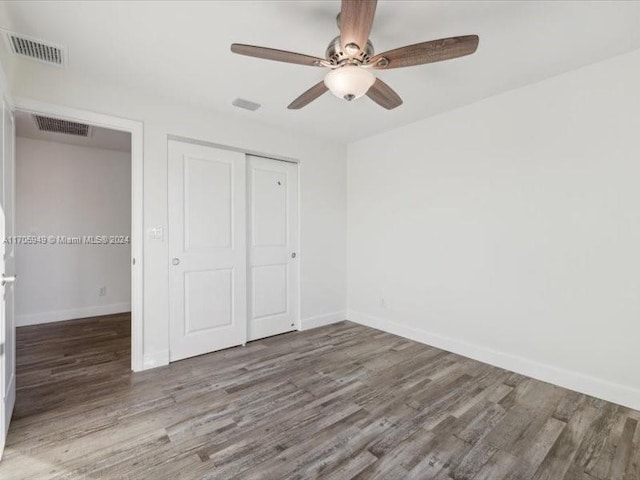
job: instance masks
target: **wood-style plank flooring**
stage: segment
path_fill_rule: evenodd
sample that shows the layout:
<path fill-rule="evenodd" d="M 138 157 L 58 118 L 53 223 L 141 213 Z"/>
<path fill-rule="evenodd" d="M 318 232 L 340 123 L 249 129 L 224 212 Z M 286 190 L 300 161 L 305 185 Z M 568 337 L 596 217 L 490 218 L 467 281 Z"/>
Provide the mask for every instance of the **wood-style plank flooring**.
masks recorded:
<path fill-rule="evenodd" d="M 299 479 L 328 479 L 551 480 L 640 480 L 640 412 L 608 403 L 376 330 L 345 322 L 309 331 L 286 334 L 136 374 L 129 373 L 129 317 L 124 315 L 22 328 L 18 330 L 18 391 L 16 408 L 0 470 L 0 479 Z"/>

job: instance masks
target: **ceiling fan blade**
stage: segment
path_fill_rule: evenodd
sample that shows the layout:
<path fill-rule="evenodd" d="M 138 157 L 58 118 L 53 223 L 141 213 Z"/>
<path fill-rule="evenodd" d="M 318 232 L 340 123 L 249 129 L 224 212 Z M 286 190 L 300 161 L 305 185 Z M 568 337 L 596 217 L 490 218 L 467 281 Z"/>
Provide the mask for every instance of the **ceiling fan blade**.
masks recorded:
<path fill-rule="evenodd" d="M 323 94 L 329 90 L 324 83 L 323 80 L 306 91 L 292 102 L 287 108 L 296 110 L 301 108 L 307 105 L 319 97 Z"/>
<path fill-rule="evenodd" d="M 365 49 L 373 23 L 377 2 L 377 0 L 342 0 L 340 18 L 339 16 L 341 44 L 344 52 L 350 55 L 355 55 Z M 352 47 L 347 47 L 354 43 L 358 48 Z"/>
<path fill-rule="evenodd" d="M 327 62 L 325 59 L 292 52 L 263 47 L 233 43 L 230 50 L 234 53 L 254 57 L 271 60 L 289 63 L 312 66 L 324 66 Z"/>
<path fill-rule="evenodd" d="M 393 109 L 401 105 L 403 102 L 400 96 L 384 82 L 378 78 L 377 78 L 375 82 L 366 93 L 366 95 L 379 105 L 389 110 Z"/>
<path fill-rule="evenodd" d="M 479 38 L 476 34 L 465 36 L 453 37 L 430 41 L 407 46 L 385 52 L 374 56 L 370 62 L 375 69 L 386 69 L 413 66 L 447 60 L 471 54 L 475 52 L 478 46 Z"/>

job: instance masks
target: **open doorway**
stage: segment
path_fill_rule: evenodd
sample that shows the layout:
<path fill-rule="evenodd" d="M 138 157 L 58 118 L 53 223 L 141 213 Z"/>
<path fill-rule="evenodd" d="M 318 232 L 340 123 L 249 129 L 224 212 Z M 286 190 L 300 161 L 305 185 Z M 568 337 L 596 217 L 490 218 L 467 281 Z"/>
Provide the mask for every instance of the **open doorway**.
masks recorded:
<path fill-rule="evenodd" d="M 17 110 L 15 114 L 16 136 L 15 161 L 15 233 L 12 239 L 19 282 L 13 301 L 16 327 L 16 368 L 18 392 L 15 415 L 22 416 L 48 409 L 70 400 L 65 395 L 77 385 L 82 388 L 84 402 L 102 394 L 99 381 L 128 374 L 132 368 L 131 314 L 132 308 L 132 258 L 132 136 L 130 131 L 111 129 L 45 113 Z"/>
<path fill-rule="evenodd" d="M 42 340 L 40 353 L 34 348 L 26 348 L 18 359 L 20 370 L 34 387 L 16 412 L 21 416 L 56 407 L 62 402 L 76 404 L 88 402 L 129 383 L 131 371 L 139 371 L 151 362 L 143 361 L 143 272 L 144 262 L 142 242 L 143 220 L 143 122 L 38 101 L 26 98 L 14 98 L 12 106 L 2 101 L 2 173 L 0 185 L 0 232 L 5 240 L 1 244 L 0 259 L 4 269 L 0 286 L 0 358 L 2 405 L 0 409 L 0 456 L 3 450 L 16 399 L 16 330 L 15 293 L 21 286 L 21 279 L 16 276 L 16 248 L 19 242 L 26 247 L 28 242 L 48 246 L 82 246 L 129 245 L 128 267 L 130 274 L 130 315 L 126 312 L 114 313 L 117 323 L 98 335 L 95 330 L 103 327 L 108 318 L 96 321 L 95 317 L 106 313 L 105 309 L 90 310 L 81 308 L 28 313 L 18 312 L 20 325 L 44 321 L 42 330 L 37 323 L 24 345 L 36 342 L 39 335 Z M 39 234 L 35 231 L 17 232 L 15 226 L 16 174 L 16 142 L 15 115 L 34 121 L 33 115 L 39 115 L 54 123 L 60 122 L 68 128 L 101 128 L 127 133 L 130 142 L 129 167 L 129 200 L 130 238 L 128 243 L 125 235 L 105 235 L 98 233 L 77 235 L 69 232 Z M 96 356 L 90 361 L 80 353 L 85 347 L 82 337 L 64 316 L 75 312 L 75 316 L 82 316 L 82 311 L 90 317 L 77 323 L 85 323 L 85 332 L 94 330 L 94 347 L 103 340 L 120 335 L 115 351 L 125 352 L 129 349 L 130 363 L 120 361 L 117 372 L 98 378 L 81 369 L 93 365 L 97 369 L 115 355 Z M 54 221 L 64 217 L 62 210 L 65 202 L 55 203 L 50 186 L 63 183 L 58 171 L 48 176 L 40 176 L 40 181 L 32 189 L 33 195 L 39 196 L 39 207 L 47 211 Z M 74 336 L 80 348 L 68 347 L 63 354 L 47 349 Z M 82 207 L 90 208 L 93 191 L 85 196 L 76 197 L 76 203 Z M 77 183 L 65 184 L 67 193 L 82 189 L 82 177 L 76 177 Z M 61 327 L 65 324 L 71 328 L 58 330 L 55 335 L 43 329 L 48 325 Z M 38 369 L 31 353 L 48 363 L 48 368 Z M 107 297 L 109 290 L 100 285 L 97 295 Z M 77 173 L 73 166 L 60 169 L 68 174 Z M 63 277 L 58 270 L 51 281 L 60 281 Z M 63 144 L 62 148 L 70 148 L 74 143 L 54 142 Z M 29 138 L 22 128 L 18 134 L 22 138 Z M 58 390 L 67 392 L 67 397 L 57 395 Z M 38 262 L 32 262 L 40 271 L 43 266 Z M 58 376 L 46 386 L 52 375 Z M 84 386 L 89 386 L 90 394 L 86 394 Z M 36 139 L 47 142 L 58 139 Z M 84 285 L 76 284 L 81 291 Z M 30 362 L 31 368 L 24 367 Z"/>

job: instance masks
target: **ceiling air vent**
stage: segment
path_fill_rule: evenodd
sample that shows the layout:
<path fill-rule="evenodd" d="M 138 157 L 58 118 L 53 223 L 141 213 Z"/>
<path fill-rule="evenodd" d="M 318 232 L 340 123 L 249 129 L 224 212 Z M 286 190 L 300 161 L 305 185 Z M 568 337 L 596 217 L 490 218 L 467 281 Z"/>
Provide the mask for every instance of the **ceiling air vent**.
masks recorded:
<path fill-rule="evenodd" d="M 247 100 L 241 98 L 237 98 L 232 101 L 232 105 L 233 105 L 239 108 L 248 109 L 246 110 L 254 111 L 261 107 L 261 105 L 257 103 Z"/>
<path fill-rule="evenodd" d="M 48 117 L 34 114 L 33 117 L 40 131 L 66 134 L 85 137 L 89 137 L 91 132 L 91 127 L 88 125 L 76 122 Z"/>
<path fill-rule="evenodd" d="M 65 48 L 54 44 L 4 30 L 3 32 L 10 49 L 14 54 L 42 62 L 50 65 L 61 66 L 65 66 L 66 56 Z"/>

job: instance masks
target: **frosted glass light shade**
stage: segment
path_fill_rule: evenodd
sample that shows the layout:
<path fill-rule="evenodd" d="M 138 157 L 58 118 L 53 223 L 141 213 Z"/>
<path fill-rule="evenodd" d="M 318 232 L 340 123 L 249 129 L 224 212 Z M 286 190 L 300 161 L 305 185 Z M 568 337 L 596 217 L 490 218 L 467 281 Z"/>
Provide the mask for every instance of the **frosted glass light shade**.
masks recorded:
<path fill-rule="evenodd" d="M 374 83 L 376 78 L 371 72 L 363 68 L 351 65 L 347 65 L 331 71 L 325 76 L 324 83 L 335 96 L 348 100 L 352 100 L 363 96 Z"/>

